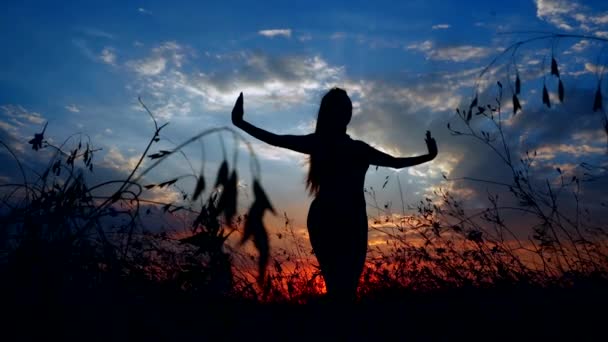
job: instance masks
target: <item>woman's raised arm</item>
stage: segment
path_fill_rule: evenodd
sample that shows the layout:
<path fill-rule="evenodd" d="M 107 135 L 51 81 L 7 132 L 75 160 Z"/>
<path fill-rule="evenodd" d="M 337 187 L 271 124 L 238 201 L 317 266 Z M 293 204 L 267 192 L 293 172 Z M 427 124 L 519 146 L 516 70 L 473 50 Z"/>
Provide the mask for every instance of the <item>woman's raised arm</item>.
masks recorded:
<path fill-rule="evenodd" d="M 434 138 L 432 138 L 430 132 L 427 130 L 425 141 L 427 145 L 428 154 L 412 157 L 394 157 L 378 150 L 370 146 L 367 150 L 367 157 L 370 164 L 373 165 L 395 168 L 397 169 L 421 164 L 432 160 L 437 156 L 438 152 L 436 142 Z"/>
<path fill-rule="evenodd" d="M 271 145 L 289 149 L 297 152 L 309 154 L 311 153 L 313 136 L 312 134 L 306 135 L 278 135 L 255 126 L 244 120 L 243 95 L 241 92 L 236 102 L 232 112 L 232 121 L 234 125 L 240 128 L 252 136 L 262 141 Z"/>

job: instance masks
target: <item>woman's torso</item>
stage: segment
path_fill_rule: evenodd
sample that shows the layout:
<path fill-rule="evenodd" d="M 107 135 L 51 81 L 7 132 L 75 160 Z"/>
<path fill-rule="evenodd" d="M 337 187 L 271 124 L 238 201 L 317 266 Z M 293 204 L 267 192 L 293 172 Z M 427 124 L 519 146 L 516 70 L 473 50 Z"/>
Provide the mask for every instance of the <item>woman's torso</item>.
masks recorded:
<path fill-rule="evenodd" d="M 365 214 L 364 181 L 369 165 L 364 152 L 365 144 L 360 141 L 354 140 L 345 134 L 345 137 L 331 143 L 317 144 L 316 149 L 316 161 L 319 165 L 319 173 L 320 181 L 319 190 L 314 200 L 315 206 L 324 212 L 324 216 L 335 214 L 343 215 L 360 216 L 354 214 Z"/>

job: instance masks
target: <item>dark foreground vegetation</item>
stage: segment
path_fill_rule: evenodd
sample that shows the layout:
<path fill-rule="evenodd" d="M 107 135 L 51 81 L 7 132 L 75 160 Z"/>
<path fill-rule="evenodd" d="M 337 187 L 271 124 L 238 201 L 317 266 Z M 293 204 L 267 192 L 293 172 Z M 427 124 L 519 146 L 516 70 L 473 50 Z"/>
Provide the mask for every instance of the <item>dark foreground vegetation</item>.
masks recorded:
<path fill-rule="evenodd" d="M 581 224 L 573 226 L 566 220 L 556 220 L 563 213 L 541 203 L 545 193 L 535 192 L 523 175 L 513 186 L 513 195 L 530 199 L 519 207 L 546 224 L 533 227 L 534 237 L 530 242 L 519 241 L 501 218 L 505 209 L 490 197 L 491 207 L 471 213 L 462 209 L 460 202 L 448 193 L 438 193 L 438 199 L 419 201 L 416 215 L 396 215 L 380 205 L 372 230 L 386 234 L 386 248 L 371 247 L 357 304 L 337 305 L 323 298 L 323 285 L 306 242 L 297 237 L 287 216 L 284 227 L 270 234 L 261 221 L 262 211 L 273 208 L 260 185 L 255 181 L 249 214 L 237 214 L 236 171 L 229 172 L 227 162 L 220 165 L 215 182 L 206 186 L 204 174 L 195 175 L 191 193 L 178 188 L 180 178 L 147 184 L 140 179 L 153 165 L 138 173 L 139 164 L 127 178 L 88 185 L 85 177 L 92 172 L 94 148 L 78 138 L 57 148 L 44 140 L 43 132 L 31 141 L 34 148 L 53 151 L 48 167 L 30 180 L 24 170 L 22 184 L 3 184 L 2 231 L 1 289 L 4 316 L 2 334 L 5 340 L 64 338 L 82 340 L 215 340 L 252 338 L 257 340 L 366 339 L 544 339 L 593 338 L 601 332 L 608 302 L 606 243 L 606 227 Z M 181 201 L 162 204 L 145 198 L 145 191 L 158 187 L 165 190 L 173 185 L 182 193 Z M 183 229 L 150 230 L 145 224 L 163 217 L 186 223 Z M 158 140 L 158 128 L 142 158 L 156 160 L 172 156 L 182 147 L 152 154 L 148 151 Z M 257 251 L 248 251 L 239 245 L 249 235 Z M 268 244 L 271 240 L 288 242 L 271 251 Z M 376 203 L 374 189 L 367 189 L 371 203 Z M 557 186 L 564 188 L 577 186 L 575 180 Z"/>
<path fill-rule="evenodd" d="M 10 298 L 3 307 L 4 312 L 2 340 L 52 339 L 97 340 L 177 340 L 190 341 L 213 340 L 396 340 L 551 340 L 603 340 L 606 304 L 605 283 L 590 283 L 572 288 L 530 288 L 508 287 L 500 289 L 456 289 L 422 293 L 405 290 L 397 291 L 379 291 L 355 305 L 339 307 L 313 301 L 306 304 L 274 303 L 262 303 L 252 300 L 220 297 L 204 298 L 161 287 L 149 288 L 153 285 L 124 281 L 96 290 L 62 289 L 71 292 L 52 297 L 48 288 L 34 289 Z"/>

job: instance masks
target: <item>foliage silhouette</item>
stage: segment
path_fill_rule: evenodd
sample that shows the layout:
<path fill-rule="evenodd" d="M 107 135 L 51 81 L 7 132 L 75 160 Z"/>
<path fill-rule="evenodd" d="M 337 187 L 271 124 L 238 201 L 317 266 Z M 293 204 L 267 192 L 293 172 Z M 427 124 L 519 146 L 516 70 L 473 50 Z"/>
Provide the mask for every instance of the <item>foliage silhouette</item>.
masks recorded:
<path fill-rule="evenodd" d="M 236 214 L 237 182 L 236 170 L 227 178 L 228 163 L 224 161 L 220 167 L 218 181 L 199 211 L 195 210 L 196 200 L 204 191 L 204 174 L 179 176 L 168 180 L 143 186 L 139 183 L 145 174 L 190 143 L 201 140 L 209 135 L 227 132 L 235 139 L 241 139 L 250 150 L 256 194 L 262 191 L 259 180 L 259 167 L 251 146 L 230 128 L 219 128 L 205 131 L 170 151 L 161 150 L 157 153 L 147 154 L 152 146 L 160 141 L 160 132 L 167 124 L 159 126 L 152 114 L 140 99 L 141 103 L 153 121 L 155 130 L 137 163 L 124 180 L 111 180 L 92 185 L 86 184 L 84 172 L 76 162 L 80 160 L 87 171 L 93 173 L 93 155 L 100 149 L 94 149 L 81 135 L 74 148 L 65 153 L 67 146 L 75 136 L 70 137 L 60 146 L 55 146 L 43 138 L 48 125 L 30 141 L 35 151 L 56 150 L 47 168 L 34 181 L 29 181 L 23 171 L 23 184 L 4 184 L 1 189 L 12 189 L 3 192 L 2 213 L 0 224 L 3 252 L 0 270 L 4 278 L 14 280 L 10 288 L 24 298 L 32 294 L 27 289 L 44 285 L 53 286 L 61 278 L 77 278 L 88 282 L 83 288 L 97 288 L 109 285 L 100 280 L 110 276 L 113 282 L 133 277 L 155 278 L 175 281 L 177 286 L 183 288 L 196 287 L 200 293 L 229 295 L 232 290 L 232 268 L 230 255 L 226 253 L 225 241 L 237 227 L 231 228 L 231 222 Z M 155 234 L 142 224 L 143 215 L 150 215 L 155 206 L 160 206 L 162 213 L 174 215 L 179 211 L 187 211 L 192 220 L 189 238 L 174 239 L 164 231 Z M 160 203 L 144 199 L 144 190 L 176 188 L 180 180 L 190 176 L 198 179 L 191 196 L 182 191 L 184 203 Z M 155 163 L 138 173 L 146 156 Z M 268 246 L 260 250 L 260 260 L 267 260 L 268 250 Z M 9 151 L 23 170 L 18 158 L 7 144 L 1 143 Z M 260 263 L 259 273 L 264 275 L 266 263 Z M 170 262 L 164 258 L 169 255 L 176 261 Z M 61 265 L 73 265 L 63 269 L 56 269 Z M 70 284 L 80 291 L 80 285 Z M 178 269 L 189 269 L 180 273 Z"/>
<path fill-rule="evenodd" d="M 507 47 L 490 62 L 478 75 L 475 88 L 477 94 L 482 80 L 492 70 L 496 68 L 501 59 L 508 55 L 510 59 L 507 64 L 507 81 L 512 94 L 512 99 L 513 115 L 517 114 L 522 108 L 519 97 L 521 94 L 521 83 L 516 56 L 522 47 L 541 41 L 548 41 L 551 45 L 550 59 L 551 59 L 549 75 L 557 78 L 558 82 L 558 87 L 557 92 L 559 101 L 564 103 L 565 93 L 564 84 L 559 69 L 555 48 L 560 41 L 565 40 L 593 41 L 604 45 L 608 43 L 608 39 L 602 37 L 590 35 L 526 31 L 524 32 L 507 32 L 503 34 L 523 34 L 530 35 L 533 37 L 517 41 Z M 606 66 L 602 66 L 597 75 L 598 80 L 593 100 L 592 111 L 603 113 L 603 117 L 605 132 L 608 140 L 608 115 L 603 107 L 603 96 L 601 86 Z M 550 109 L 551 104 L 548 90 L 546 86 L 546 77 L 543 77 L 542 102 Z M 513 76 L 511 72 L 515 74 L 515 86 L 512 85 L 511 80 Z M 476 95 L 472 102 L 476 102 L 478 96 Z M 541 66 L 544 70 L 544 61 Z"/>

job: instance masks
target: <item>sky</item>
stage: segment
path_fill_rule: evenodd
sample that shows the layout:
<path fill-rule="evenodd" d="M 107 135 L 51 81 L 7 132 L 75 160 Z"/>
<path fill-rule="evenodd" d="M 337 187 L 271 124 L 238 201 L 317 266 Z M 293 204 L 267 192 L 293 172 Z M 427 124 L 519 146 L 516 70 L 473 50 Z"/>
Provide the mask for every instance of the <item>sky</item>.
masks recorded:
<path fill-rule="evenodd" d="M 140 96 L 160 124 L 169 122 L 152 152 L 170 148 L 207 129 L 230 126 L 230 111 L 240 91 L 244 93 L 245 118 L 256 125 L 280 134 L 306 134 L 312 132 L 321 96 L 334 85 L 345 89 L 352 98 L 355 113 L 347 133 L 395 156 L 409 156 L 425 154 L 424 133 L 429 129 L 437 139 L 440 154 L 433 162 L 402 170 L 370 168 L 365 185 L 376 190 L 379 204 L 401 209 L 400 180 L 406 204 L 413 204 L 441 189 L 457 195 L 470 207 L 487 205 L 489 185 L 443 179 L 468 177 L 502 181 L 512 176 L 489 148 L 469 138 L 451 135 L 445 125 L 462 126 L 454 109 L 467 107 L 477 92 L 481 102 L 490 103 L 496 94 L 496 81 L 512 86 L 514 64 L 521 75 L 523 111 L 513 117 L 509 100 L 504 103 L 509 144 L 515 154 L 537 150 L 536 179 L 556 181 L 556 167 L 569 175 L 582 174 L 581 162 L 606 166 L 606 144 L 602 113 L 592 111 L 593 95 L 608 58 L 603 50 L 607 41 L 577 38 L 542 40 L 522 46 L 516 55 L 499 58 L 489 72 L 479 79 L 480 72 L 514 42 L 547 32 L 562 33 L 608 39 L 608 2 L 600 1 L 528 0 L 514 1 L 370 1 L 331 2 L 310 0 L 305 2 L 193 1 L 63 1 L 59 2 L 5 1 L 0 16 L 0 40 L 4 49 L 0 56 L 0 139 L 17 152 L 25 165 L 34 169 L 46 163 L 38 152 L 32 151 L 26 142 L 48 122 L 45 138 L 58 143 L 74 133 L 86 134 L 100 151 L 95 154 L 96 170 L 86 175 L 92 183 L 129 173 L 153 133 L 154 125 L 137 100 Z M 247 137 L 261 163 L 261 181 L 279 213 L 287 212 L 297 227 L 305 227 L 307 209 L 311 199 L 305 191 L 306 156 L 268 146 Z M 158 182 L 202 168 L 211 179 L 223 157 L 218 135 L 211 135 L 183 150 L 188 159 L 174 155 L 145 177 L 144 182 Z M 243 189 L 252 183 L 247 151 L 242 143 L 234 145 L 231 134 L 223 134 L 229 161 L 238 149 L 238 168 Z M 547 76 L 552 51 L 558 61 L 567 96 L 563 104 L 557 103 L 557 79 Z M 602 201 L 608 184 L 602 180 L 584 190 L 589 206 Z M 0 180 L 9 182 L 17 177 L 16 165 L 4 149 L 0 154 L 3 165 Z M 553 106 L 545 109 L 540 100 L 543 78 L 549 88 Z M 178 199 L 174 188 L 165 192 L 151 191 L 149 197 L 165 200 Z M 186 179 L 177 183 L 182 189 L 195 186 Z M 606 95 L 608 86 L 602 81 L 602 92 Z M 241 202 L 244 208 L 248 200 L 245 195 Z"/>

